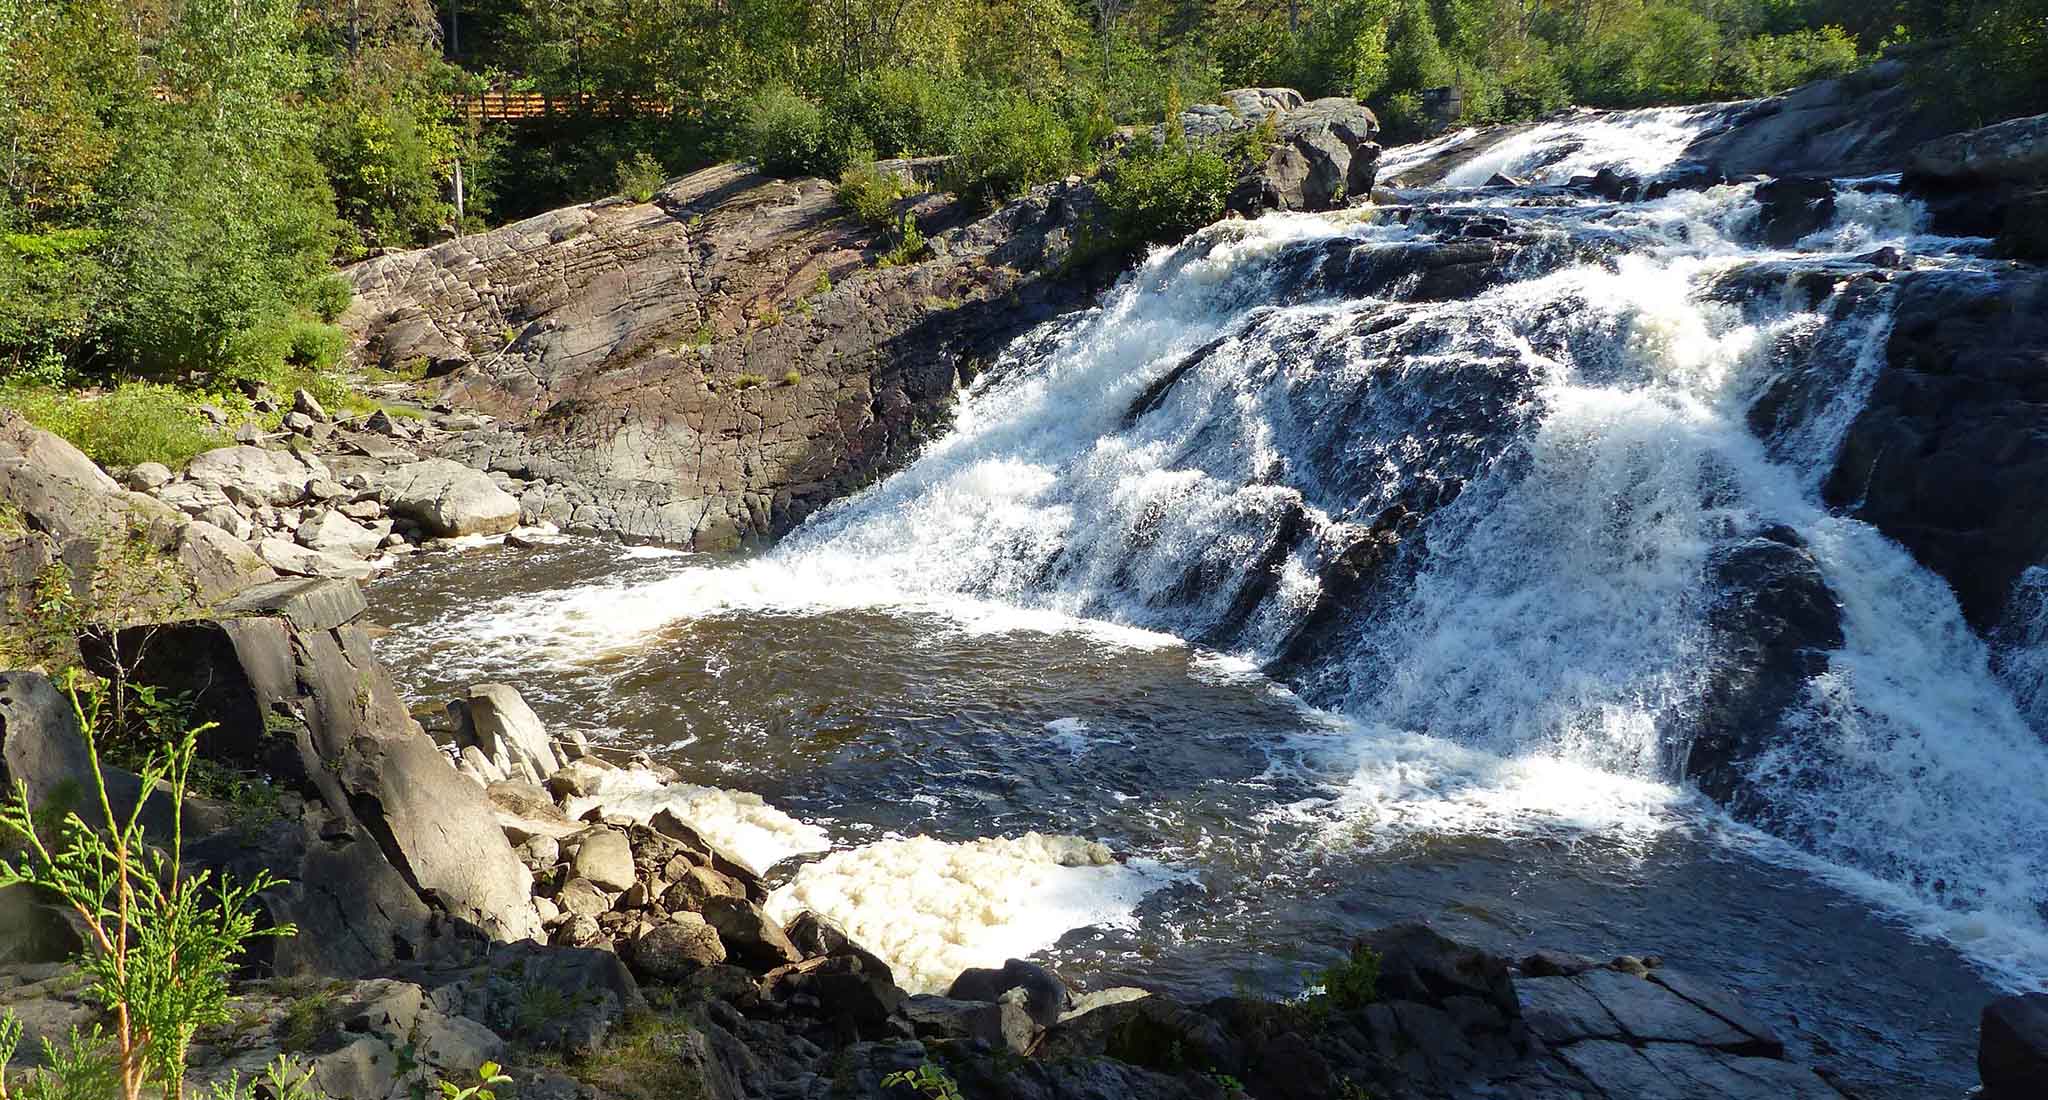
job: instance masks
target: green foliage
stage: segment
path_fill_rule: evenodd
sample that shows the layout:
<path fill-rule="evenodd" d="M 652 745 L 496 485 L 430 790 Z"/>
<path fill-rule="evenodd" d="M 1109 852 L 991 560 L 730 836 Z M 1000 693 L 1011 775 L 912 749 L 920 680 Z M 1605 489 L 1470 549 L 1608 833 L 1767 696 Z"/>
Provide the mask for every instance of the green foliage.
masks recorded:
<path fill-rule="evenodd" d="M 803 377 L 800 371 L 792 369 L 785 373 L 782 379 L 784 385 L 792 387 L 800 385 L 803 381 Z"/>
<path fill-rule="evenodd" d="M 1221 217 L 1237 168 L 1218 150 L 1205 143 L 1162 141 L 1140 138 L 1127 147 L 1098 183 L 1097 194 L 1103 206 L 1105 222 L 1097 231 L 1106 234 L 1109 247 L 1121 252 L 1147 244 L 1171 242 Z"/>
<path fill-rule="evenodd" d="M 177 469 L 198 453 L 226 443 L 212 423 L 195 409 L 205 396 L 163 384 L 127 383 L 95 397 L 46 387 L 17 385 L 0 387 L 0 406 L 16 409 L 31 422 L 68 440 L 101 465 L 117 467 L 155 461 Z"/>
<path fill-rule="evenodd" d="M 991 205 L 1015 197 L 1034 184 L 1058 178 L 1074 166 L 1073 137 L 1063 118 L 1047 106 L 1019 95 L 1006 95 L 978 107 L 966 119 L 948 175 L 948 186 L 970 202 Z"/>
<path fill-rule="evenodd" d="M 111 1051 L 111 1042 L 98 1024 L 83 1032 L 74 1024 L 63 1043 L 42 1039 L 44 1065 L 29 1072 L 10 1086 L 4 1079 L 7 1057 L 0 1057 L 0 1099 L 18 1095 L 21 1100 L 104 1100 L 119 1093 L 121 1086 L 119 1068 Z M 0 1014 L 0 1051 L 10 1057 L 20 1041 L 21 1027 L 10 1010 Z"/>
<path fill-rule="evenodd" d="M 888 268 L 913 263 L 923 258 L 928 250 L 928 242 L 919 229 L 915 219 L 908 211 L 899 217 L 895 234 L 896 243 L 876 259 L 877 267 Z"/>
<path fill-rule="evenodd" d="M 239 1071 L 232 1072 L 227 1080 L 215 1083 L 210 1090 L 209 1100 L 324 1100 L 324 1095 L 312 1082 L 314 1070 L 281 1053 L 275 1060 L 268 1064 L 261 1075 L 252 1075 L 245 1083 Z"/>
<path fill-rule="evenodd" d="M 1730 72 L 1723 83 L 1730 91 L 1743 96 L 1765 96 L 1814 80 L 1840 76 L 1854 69 L 1859 61 L 1856 43 L 1839 27 L 1830 25 L 1815 29 L 1799 30 L 1777 35 L 1761 34 L 1739 43 L 1728 60 Z"/>
<path fill-rule="evenodd" d="M 617 169 L 619 193 L 641 203 L 649 202 L 668 177 L 662 165 L 646 150 L 636 151 L 631 159 L 620 163 Z"/>
<path fill-rule="evenodd" d="M 1380 971 L 1381 959 L 1377 952 L 1363 945 L 1353 947 L 1348 957 L 1323 971 L 1319 978 L 1325 995 L 1332 1004 L 1344 1010 L 1354 1010 L 1372 1003 L 1378 998 L 1377 983 Z"/>
<path fill-rule="evenodd" d="M 921 1100 L 962 1100 L 962 1095 L 956 1081 L 942 1068 L 927 1060 L 914 1069 L 895 1072 L 883 1077 L 880 1084 L 884 1089 L 905 1088 Z"/>
<path fill-rule="evenodd" d="M 347 278 L 337 273 L 330 272 L 319 276 L 310 281 L 306 289 L 306 305 L 313 316 L 322 322 L 331 324 L 345 312 L 353 302 L 353 289 Z"/>
<path fill-rule="evenodd" d="M 86 928 L 89 947 L 79 962 L 92 994 L 115 1016 L 114 1057 L 124 1098 L 137 1100 L 147 1082 L 174 1096 L 181 1090 L 190 1042 L 201 1027 L 229 1022 L 227 976 L 251 937 L 293 934 L 290 925 L 258 930 L 256 895 L 280 882 L 265 872 L 241 884 L 182 867 L 182 809 L 201 728 L 186 731 L 147 757 L 140 772 L 142 791 L 162 790 L 173 808 L 171 836 L 151 838 L 142 825 L 144 801 L 118 809 L 108 789 L 99 751 L 100 707 L 88 705 L 74 682 L 70 695 L 91 763 L 94 824 L 72 811 L 50 837 L 20 780 L 10 803 L 0 810 L 0 830 L 20 843 L 22 855 L 0 863 L 0 887 L 24 885 L 47 891 L 69 906 Z"/>
<path fill-rule="evenodd" d="M 104 287 L 104 271 L 99 257 L 106 233 L 96 228 L 57 228 L 39 233 L 0 233 L 0 362 L 8 375 L 64 373 L 65 358 L 81 351 L 92 331 L 93 310 Z"/>
<path fill-rule="evenodd" d="M 891 157 L 937 153 L 949 148 L 960 121 L 974 97 L 967 83 L 956 79 L 934 79 L 931 74 L 893 66 L 859 74 L 829 97 L 830 111 L 842 127 L 865 134 L 878 154 Z"/>
<path fill-rule="evenodd" d="M 888 230 L 896 224 L 898 203 L 906 196 L 906 189 L 895 174 L 881 171 L 871 162 L 850 165 L 841 173 L 836 191 L 837 199 L 852 211 L 858 220 L 876 230 Z"/>
<path fill-rule="evenodd" d="M 511 1083 L 512 1079 L 502 1073 L 498 1062 L 485 1061 L 477 1070 L 477 1083 L 468 1086 L 446 1081 L 440 1082 L 440 1091 L 446 1100 L 496 1100 L 495 1088 Z"/>
<path fill-rule="evenodd" d="M 827 118 L 822 108 L 784 83 L 765 87 L 745 102 L 740 140 L 742 151 L 755 160 L 765 172 L 781 176 L 819 174 L 827 165 Z"/>

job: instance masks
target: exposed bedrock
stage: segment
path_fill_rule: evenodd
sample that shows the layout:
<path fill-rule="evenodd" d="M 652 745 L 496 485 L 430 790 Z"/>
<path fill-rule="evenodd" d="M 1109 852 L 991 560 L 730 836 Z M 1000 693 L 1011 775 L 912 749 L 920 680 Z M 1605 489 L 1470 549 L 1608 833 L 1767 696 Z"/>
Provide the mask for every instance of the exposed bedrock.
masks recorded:
<path fill-rule="evenodd" d="M 1084 302 L 1100 272 L 1070 271 L 1064 262 L 1095 201 L 1087 182 L 1056 182 L 987 215 L 937 194 L 903 202 L 932 247 L 907 263 L 887 256 L 895 240 L 855 221 L 824 180 L 777 181 L 738 165 L 720 165 L 672 182 L 645 205 L 612 199 L 562 210 L 432 248 L 371 259 L 348 272 L 358 297 L 345 322 L 362 337 L 364 358 L 388 367 L 419 366 L 438 376 L 446 399 L 502 419 L 438 447 L 443 456 L 530 482 L 519 501 L 522 519 L 716 550 L 788 530 L 813 511 L 899 465 L 945 416 L 952 395 L 1018 332 Z M 1279 111 L 1269 153 L 1240 179 L 1238 209 L 1325 210 L 1370 191 L 1379 152 L 1373 113 L 1350 99 L 1303 103 L 1297 92 L 1275 89 L 1235 92 L 1251 109 L 1196 108 L 1188 128 L 1200 137 L 1247 129 Z"/>
<path fill-rule="evenodd" d="M 2024 570 L 2048 560 L 2048 377 L 2048 273 L 2020 269 L 1997 273 L 1912 272 L 1898 278 L 1896 308 L 1882 366 L 1867 403 L 1851 425 L 1825 490 L 1827 499 L 1877 527 L 1950 583 L 1970 623 L 1986 633 L 1994 629 Z"/>
<path fill-rule="evenodd" d="M 827 501 L 860 486 L 906 456 L 958 387 L 1013 334 L 1083 300 L 1077 287 L 1043 277 L 1066 253 L 1087 195 L 1084 188 L 1055 185 L 986 217 L 932 196 L 908 206 L 933 243 L 931 255 L 907 265 L 876 262 L 891 242 L 849 217 L 824 180 L 781 181 L 729 164 L 676 180 L 645 205 L 615 200 L 568 208 L 491 232 L 366 262 L 349 272 L 359 295 L 348 321 L 366 339 L 366 357 L 392 367 L 423 361 L 443 378 L 447 399 L 513 421 L 510 426 L 461 434 L 442 454 L 534 482 L 520 501 L 524 519 L 708 549 L 784 531 Z"/>

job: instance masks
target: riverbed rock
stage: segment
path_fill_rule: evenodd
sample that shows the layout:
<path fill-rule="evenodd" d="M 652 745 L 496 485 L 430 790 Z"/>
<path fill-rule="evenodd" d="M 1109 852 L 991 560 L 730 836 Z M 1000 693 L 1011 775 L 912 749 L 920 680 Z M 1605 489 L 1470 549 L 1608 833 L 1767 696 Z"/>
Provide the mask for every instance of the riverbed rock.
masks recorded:
<path fill-rule="evenodd" d="M 360 525 L 333 510 L 323 510 L 299 525 L 294 533 L 297 542 L 304 547 L 327 554 L 353 558 L 366 558 L 378 548 L 386 532 Z"/>
<path fill-rule="evenodd" d="M 372 478 L 390 513 L 415 520 L 429 534 L 440 537 L 503 534 L 519 524 L 519 501 L 496 486 L 487 474 L 451 460 L 434 458 L 394 467 Z"/>
<path fill-rule="evenodd" d="M 572 863 L 574 873 L 603 890 L 613 893 L 625 891 L 636 884 L 636 875 L 633 857 L 626 834 L 606 829 L 601 829 L 584 835 Z"/>
<path fill-rule="evenodd" d="M 1990 126 L 1934 139 L 1914 149 L 1907 170 L 1914 177 L 1951 183 L 1992 181 L 2009 182 L 2048 179 L 2048 114 L 2007 120 Z"/>
<path fill-rule="evenodd" d="M 1823 228 L 1833 220 L 1836 204 L 1832 181 L 1824 178 L 1783 176 L 1771 179 L 1757 186 L 1754 197 L 1759 205 L 1758 226 L 1765 244 L 1779 248 L 1789 247 L 1802 238 Z"/>
<path fill-rule="evenodd" d="M 279 818 L 258 844 L 229 833 L 192 847 L 203 864 L 246 875 L 254 860 L 291 882 L 264 897 L 276 919 L 294 921 L 313 933 L 266 944 L 280 972 L 362 973 L 424 950 L 431 935 L 428 904 L 494 938 L 514 939 L 541 934 L 530 899 L 533 880 L 497 827 L 485 793 L 463 777 L 410 717 L 359 624 L 336 621 L 361 606 L 361 594 L 345 581 L 315 584 L 280 582 L 245 591 L 217 618 L 122 630 L 86 646 L 88 665 L 104 669 L 119 661 L 135 681 L 191 694 L 195 720 L 219 723 L 205 741 L 205 752 L 227 764 L 264 771 L 290 795 L 298 811 Z"/>
<path fill-rule="evenodd" d="M 245 543 L 231 533 L 203 520 L 194 520 L 181 531 L 177 553 L 179 562 L 192 579 L 197 597 L 204 604 L 218 603 L 251 586 L 276 580 L 280 574 Z"/>
<path fill-rule="evenodd" d="M 695 913 L 679 913 L 632 940 L 630 959 L 634 973 L 644 981 L 680 982 L 703 967 L 724 963 L 728 955 L 718 932 Z"/>
<path fill-rule="evenodd" d="M 288 450 L 271 450 L 249 445 L 236 445 L 205 452 L 192 459 L 184 472 L 189 481 L 218 488 L 233 500 L 251 505 L 288 505 L 303 499 L 309 482 L 330 476 L 328 469 L 317 457 Z"/>
<path fill-rule="evenodd" d="M 375 575 L 377 567 L 361 560 L 313 549 L 274 536 L 258 541 L 255 552 L 263 562 L 280 573 L 296 576 L 352 580 L 364 580 Z"/>
<path fill-rule="evenodd" d="M 455 724 L 455 739 L 457 746 L 476 745 L 486 757 L 495 759 L 502 752 L 531 782 L 542 783 L 569 763 L 553 745 L 537 715 L 512 686 L 504 684 L 472 684 L 464 698 L 449 702 L 448 710 Z"/>
<path fill-rule="evenodd" d="M 1896 304 L 1880 370 L 1864 406 L 1851 423 L 1824 489 L 1825 498 L 1905 546 L 1920 563 L 1948 580 L 1969 622 L 1987 635 L 1996 632 L 2022 574 L 2048 557 L 2048 434 L 2048 273 L 2022 270 L 1998 274 L 1911 271 L 1895 280 Z"/>
<path fill-rule="evenodd" d="M 2039 1095 L 2044 1083 L 2048 1083 L 2048 992 L 1998 998 L 1982 1011 L 1978 1068 L 1983 1087 L 1982 1100 L 2020 1100 Z"/>
<path fill-rule="evenodd" d="M 933 995 L 918 995 L 906 999 L 904 1010 L 919 1038 L 980 1040 L 993 1047 L 1021 1054 L 1028 1052 L 1040 1029 L 1022 1005 L 1016 1003 L 957 1000 Z"/>
<path fill-rule="evenodd" d="M 433 443 L 444 456 L 534 482 L 521 492 L 527 520 L 715 549 L 787 531 L 812 511 L 906 459 L 942 416 L 956 390 L 1017 333 L 1082 300 L 1082 279 L 1049 277 L 1072 245 L 1089 193 L 1085 184 L 1054 184 L 994 213 L 934 197 L 918 208 L 921 229 L 941 246 L 911 263 L 878 268 L 868 258 L 886 245 L 880 234 L 847 215 L 828 180 L 775 180 L 737 164 L 694 173 L 664 187 L 656 203 L 576 206 L 427 249 L 374 258 L 349 270 L 357 297 L 343 324 L 364 337 L 363 355 L 393 366 L 422 358 L 448 371 L 436 384 L 465 413 L 491 413 L 493 424 Z M 509 348 L 496 337 L 509 326 L 525 333 Z"/>
<path fill-rule="evenodd" d="M 701 911 L 704 920 L 717 931 L 729 955 L 736 961 L 762 970 L 802 961 L 803 957 L 780 926 L 757 904 L 745 898 L 716 897 L 707 900 Z"/>
<path fill-rule="evenodd" d="M 122 473 L 121 482 L 128 489 L 140 492 L 147 492 L 157 489 L 170 482 L 174 476 L 173 472 L 165 465 L 155 462 L 143 462 L 127 469 Z"/>
<path fill-rule="evenodd" d="M 1023 960 L 1009 959 L 1000 969 L 971 968 L 961 973 L 948 988 L 947 998 L 966 1001 L 999 1002 L 1008 999 L 1021 1003 L 1031 1018 L 1041 1027 L 1051 1027 L 1072 1006 L 1072 995 L 1057 975 L 1041 965 Z"/>

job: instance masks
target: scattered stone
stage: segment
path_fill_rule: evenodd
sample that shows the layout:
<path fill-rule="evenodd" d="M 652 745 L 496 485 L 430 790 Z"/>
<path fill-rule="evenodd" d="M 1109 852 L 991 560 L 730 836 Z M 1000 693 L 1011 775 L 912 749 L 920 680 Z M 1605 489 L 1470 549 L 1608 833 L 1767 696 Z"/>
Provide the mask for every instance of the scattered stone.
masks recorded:
<path fill-rule="evenodd" d="M 323 511 L 299 525 L 295 532 L 295 538 L 300 545 L 323 553 L 360 559 L 367 557 L 377 549 L 385 536 L 385 532 L 362 526 L 335 511 Z"/>
<path fill-rule="evenodd" d="M 667 982 L 681 981 L 703 967 L 718 965 L 726 960 L 727 952 L 718 932 L 695 913 L 680 913 L 635 938 L 631 944 L 630 963 L 636 975 L 644 980 Z"/>
<path fill-rule="evenodd" d="M 620 893 L 636 883 L 634 860 L 625 834 L 606 829 L 584 834 L 572 862 L 574 872 L 609 893 Z"/>
<path fill-rule="evenodd" d="M 303 499 L 308 482 L 332 476 L 320 459 L 287 451 L 273 451 L 254 446 L 238 445 L 206 452 L 196 456 L 186 468 L 188 481 L 214 486 L 231 498 L 253 505 L 287 505 Z"/>
<path fill-rule="evenodd" d="M 293 413 L 303 415 L 315 421 L 328 421 L 330 417 L 316 398 L 307 390 L 300 388 L 295 391 L 293 398 Z"/>
<path fill-rule="evenodd" d="M 124 486 L 134 491 L 147 492 L 157 489 L 170 482 L 174 475 L 168 467 L 160 463 L 152 462 L 144 462 L 131 467 L 124 471 L 120 480 Z"/>
<path fill-rule="evenodd" d="M 774 922 L 758 904 L 743 898 L 720 897 L 707 900 L 702 912 L 704 920 L 718 931 L 730 957 L 739 962 L 765 970 L 801 961 L 802 957 L 781 927 Z"/>
<path fill-rule="evenodd" d="M 262 539 L 255 549 L 262 561 L 279 572 L 296 576 L 362 580 L 376 575 L 376 568 L 368 563 L 308 548 L 275 537 Z"/>
<path fill-rule="evenodd" d="M 702 912 L 708 902 L 715 898 L 745 899 L 747 895 L 744 887 L 733 879 L 711 868 L 692 865 L 684 868 L 681 874 L 672 879 L 673 883 L 661 895 L 661 904 L 672 912 Z"/>

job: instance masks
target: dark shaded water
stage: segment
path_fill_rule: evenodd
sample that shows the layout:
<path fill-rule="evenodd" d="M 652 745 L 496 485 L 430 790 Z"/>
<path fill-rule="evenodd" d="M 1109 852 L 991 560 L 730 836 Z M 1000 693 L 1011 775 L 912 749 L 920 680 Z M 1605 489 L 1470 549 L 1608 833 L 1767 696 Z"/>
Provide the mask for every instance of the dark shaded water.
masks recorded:
<path fill-rule="evenodd" d="M 1602 834 L 1570 820 L 1571 801 L 1440 812 L 1443 822 L 1348 820 L 1333 795 L 1346 778 L 1345 727 L 1225 660 L 1147 635 L 1057 630 L 1057 619 L 1009 630 L 952 609 L 723 614 L 674 622 L 630 646 L 555 649 L 514 626 L 501 636 L 463 632 L 481 610 L 574 593 L 587 605 L 591 580 L 629 592 L 719 568 L 703 557 L 628 557 L 608 543 L 567 539 L 543 548 L 425 555 L 372 585 L 373 618 L 393 631 L 379 646 L 417 702 L 432 704 L 481 679 L 516 682 L 552 727 L 583 729 L 611 747 L 646 747 L 693 782 L 752 790 L 852 847 L 894 832 L 959 841 L 1037 831 L 1099 837 L 1120 854 L 1155 859 L 1188 876 L 1154 891 L 1125 923 L 1070 932 L 1047 955 L 1084 987 L 1133 984 L 1199 997 L 1246 989 L 1289 995 L 1360 930 L 1398 919 L 1425 918 L 1452 935 L 1510 953 L 1544 945 L 1595 954 L 1651 953 L 1729 984 L 1784 1031 L 1798 1053 L 1897 1096 L 1956 1096 L 1972 1083 L 1975 1013 L 1993 993 L 1948 947 L 1918 939 L 1814 876 L 1742 853 L 1755 840 L 1674 792 Z M 1536 782 L 1586 783 L 1590 777 L 1563 773 Z M 1048 726 L 1078 718 L 1086 732 Z"/>

